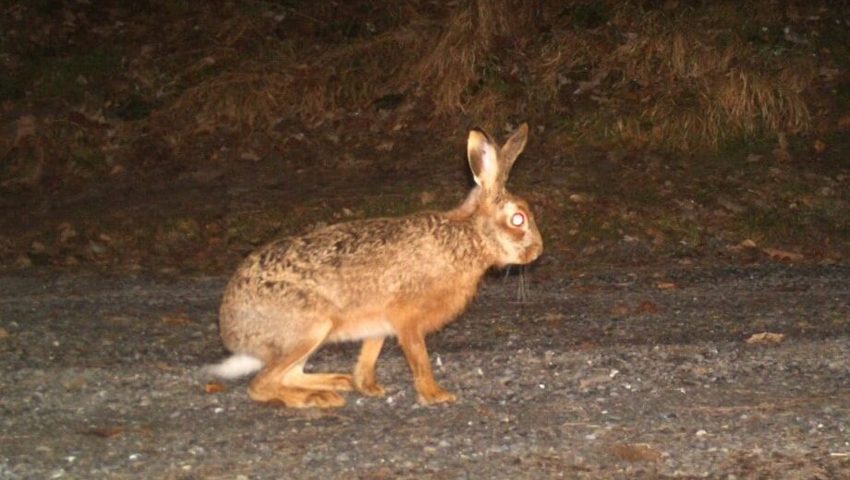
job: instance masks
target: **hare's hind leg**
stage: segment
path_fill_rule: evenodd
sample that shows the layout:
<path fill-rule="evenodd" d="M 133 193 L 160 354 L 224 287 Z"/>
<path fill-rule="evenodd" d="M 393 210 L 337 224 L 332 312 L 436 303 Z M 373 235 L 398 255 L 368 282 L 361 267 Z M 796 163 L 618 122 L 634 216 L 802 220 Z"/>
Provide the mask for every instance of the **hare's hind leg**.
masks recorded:
<path fill-rule="evenodd" d="M 257 402 L 278 402 L 290 407 L 298 408 L 315 407 L 326 408 L 343 406 L 346 400 L 335 390 L 352 390 L 351 376 L 342 374 L 305 374 L 302 369 L 307 359 L 324 341 L 333 324 L 329 321 L 315 328 L 301 342 L 284 355 L 267 361 L 265 368 L 251 381 L 248 391 L 250 397 Z"/>
<path fill-rule="evenodd" d="M 382 386 L 377 383 L 375 376 L 375 366 L 385 339 L 381 338 L 370 338 L 364 340 L 358 360 L 354 370 L 353 379 L 354 387 L 360 392 L 369 396 L 383 396 L 385 392 Z"/>

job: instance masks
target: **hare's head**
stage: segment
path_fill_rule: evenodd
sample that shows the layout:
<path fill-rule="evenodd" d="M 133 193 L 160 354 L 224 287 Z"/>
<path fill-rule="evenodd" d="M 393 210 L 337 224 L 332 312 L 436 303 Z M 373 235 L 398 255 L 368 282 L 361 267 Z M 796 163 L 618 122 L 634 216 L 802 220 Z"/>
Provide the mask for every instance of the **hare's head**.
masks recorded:
<path fill-rule="evenodd" d="M 485 132 L 473 129 L 468 136 L 468 160 L 475 181 L 477 185 L 459 211 L 465 211 L 475 217 L 494 262 L 498 267 L 513 264 L 525 264 L 534 261 L 542 252 L 543 248 L 541 235 L 536 225 L 532 211 L 526 201 L 509 193 L 504 187 L 515 160 L 524 149 L 528 134 L 528 124 L 522 124 L 500 148 Z"/>

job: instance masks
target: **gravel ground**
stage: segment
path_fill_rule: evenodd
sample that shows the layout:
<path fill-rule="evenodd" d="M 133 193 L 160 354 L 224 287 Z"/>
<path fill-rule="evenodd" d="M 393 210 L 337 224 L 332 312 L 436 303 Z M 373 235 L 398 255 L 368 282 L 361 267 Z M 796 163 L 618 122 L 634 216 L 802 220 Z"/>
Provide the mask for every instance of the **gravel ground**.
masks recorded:
<path fill-rule="evenodd" d="M 428 339 L 437 379 L 461 399 L 451 406 L 417 406 L 410 377 L 397 344 L 386 345 L 377 372 L 389 395 L 378 400 L 349 393 L 347 406 L 331 411 L 283 409 L 252 404 L 247 398 L 244 381 L 227 384 L 222 392 L 208 393 L 198 367 L 225 356 L 216 333 L 216 310 L 226 278 L 94 275 L 31 270 L 0 275 L 0 478 L 682 478 L 850 478 L 850 266 L 759 265 L 746 267 L 609 270 L 564 273 L 562 279 L 531 282 L 529 299 L 519 304 L 515 279 L 488 278 L 474 306 L 461 319 Z M 356 345 L 337 345 L 321 350 L 310 367 L 319 371 L 350 369 L 357 351 Z M 764 331 L 786 335 L 779 343 L 746 343 L 750 335 Z"/>

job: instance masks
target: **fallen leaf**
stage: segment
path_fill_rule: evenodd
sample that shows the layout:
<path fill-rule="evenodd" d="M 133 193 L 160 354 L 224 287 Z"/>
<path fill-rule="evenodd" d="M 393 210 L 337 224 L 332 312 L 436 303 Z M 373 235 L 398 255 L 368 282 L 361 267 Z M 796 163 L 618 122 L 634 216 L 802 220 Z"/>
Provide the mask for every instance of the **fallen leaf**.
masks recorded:
<path fill-rule="evenodd" d="M 773 259 L 783 261 L 791 261 L 789 262 L 801 261 L 805 258 L 804 255 L 797 253 L 774 248 L 767 247 L 762 249 L 763 254 L 764 253 Z"/>
<path fill-rule="evenodd" d="M 213 381 L 206 384 L 204 388 L 205 392 L 209 394 L 214 394 L 222 392 L 226 390 L 226 386 L 218 382 Z"/>
<path fill-rule="evenodd" d="M 34 253 L 41 253 L 45 252 L 46 248 L 44 244 L 38 241 L 33 241 L 31 244 L 30 250 Z"/>
<path fill-rule="evenodd" d="M 776 344 L 784 341 L 785 335 L 781 333 L 761 332 L 752 335 L 746 339 L 746 344 Z"/>
<path fill-rule="evenodd" d="M 783 150 L 788 150 L 790 145 L 787 136 L 784 132 L 780 132 L 777 136 L 778 144 L 779 144 L 779 148 Z"/>
<path fill-rule="evenodd" d="M 611 454 L 620 460 L 631 462 L 658 462 L 662 457 L 662 452 L 653 448 L 647 444 L 643 443 L 635 444 L 615 444 L 610 449 Z"/>
<path fill-rule="evenodd" d="M 34 136 L 36 133 L 36 118 L 32 115 L 25 115 L 18 118 L 16 126 L 15 143 L 16 145 L 23 139 L 27 137 Z"/>
<path fill-rule="evenodd" d="M 780 149 L 782 148 L 777 148 L 772 151 L 775 160 L 784 163 L 792 162 L 793 158 L 788 150 Z"/>
<path fill-rule="evenodd" d="M 586 195 L 579 193 L 574 193 L 576 194 L 572 194 L 568 197 L 571 202 L 579 204 L 584 203 L 588 203 L 591 199 Z"/>
<path fill-rule="evenodd" d="M 172 372 L 178 370 L 178 368 L 172 366 L 162 361 L 158 361 L 154 363 L 154 366 L 158 369 L 162 371 Z"/>
<path fill-rule="evenodd" d="M 656 285 L 657 288 L 663 290 L 668 290 L 677 288 L 677 284 L 670 282 L 658 282 Z"/>
<path fill-rule="evenodd" d="M 744 206 L 730 198 L 725 197 L 721 197 L 716 201 L 719 205 L 730 212 L 737 214 L 743 213 L 746 209 Z"/>
<path fill-rule="evenodd" d="M 564 314 L 557 312 L 548 312 L 542 315 L 542 319 L 546 322 L 549 327 L 554 328 L 560 326 L 565 318 Z"/>
<path fill-rule="evenodd" d="M 586 391 L 597 386 L 611 382 L 612 378 L 608 372 L 604 372 L 602 373 L 598 373 L 580 380 L 579 385 L 579 390 Z"/>
<path fill-rule="evenodd" d="M 661 231 L 657 229 L 651 227 L 646 230 L 646 233 L 652 237 L 652 244 L 657 247 L 662 246 L 666 242 L 666 238 L 665 234 Z"/>
<path fill-rule="evenodd" d="M 625 303 L 620 303 L 611 308 L 609 312 L 612 315 L 616 317 L 624 316 L 630 313 L 630 308 Z"/>
<path fill-rule="evenodd" d="M 191 324 L 192 320 L 184 313 L 180 312 L 180 313 L 165 315 L 162 319 L 163 323 L 169 326 L 185 326 Z"/>
<path fill-rule="evenodd" d="M 659 307 L 653 302 L 649 300 L 644 300 L 646 301 L 641 302 L 635 310 L 635 314 L 655 314 L 659 312 Z"/>
<path fill-rule="evenodd" d="M 420 193 L 419 198 L 420 204 L 424 206 L 432 203 L 436 198 L 436 194 L 432 191 L 424 191 Z"/>
<path fill-rule="evenodd" d="M 261 158 L 256 152 L 249 150 L 245 151 L 240 154 L 240 159 L 242 160 L 251 161 L 255 162 L 260 160 Z"/>
<path fill-rule="evenodd" d="M 8 331 L 4 328 L 0 327 L 0 339 L 5 339 L 10 337 L 10 335 Z"/>
<path fill-rule="evenodd" d="M 124 434 L 126 432 L 126 428 L 121 426 L 113 426 L 109 427 L 104 427 L 94 428 L 86 430 L 82 433 L 102 438 L 111 438 L 120 435 Z"/>
<path fill-rule="evenodd" d="M 597 292 L 601 288 L 597 285 L 585 284 L 579 284 L 569 287 L 578 294 L 592 294 Z"/>
<path fill-rule="evenodd" d="M 62 222 L 57 228 L 59 232 L 59 239 L 61 243 L 65 243 L 78 235 L 77 232 L 69 222 Z"/>
<path fill-rule="evenodd" d="M 823 153 L 827 148 L 827 144 L 823 141 L 819 139 L 817 139 L 814 143 L 814 149 L 816 153 Z"/>
<path fill-rule="evenodd" d="M 757 247 L 757 245 L 752 239 L 746 239 L 736 245 L 731 246 L 727 246 L 727 249 L 734 252 L 740 252 L 753 249 Z"/>

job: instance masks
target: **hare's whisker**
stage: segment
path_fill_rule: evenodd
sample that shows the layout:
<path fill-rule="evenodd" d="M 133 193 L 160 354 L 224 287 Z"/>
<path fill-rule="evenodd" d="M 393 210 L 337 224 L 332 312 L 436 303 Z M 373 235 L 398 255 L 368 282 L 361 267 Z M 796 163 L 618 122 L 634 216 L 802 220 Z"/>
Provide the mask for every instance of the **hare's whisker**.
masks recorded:
<path fill-rule="evenodd" d="M 525 276 L 525 266 L 519 266 L 518 284 L 517 293 L 517 300 L 521 303 L 525 303 L 528 299 L 528 293 Z"/>

